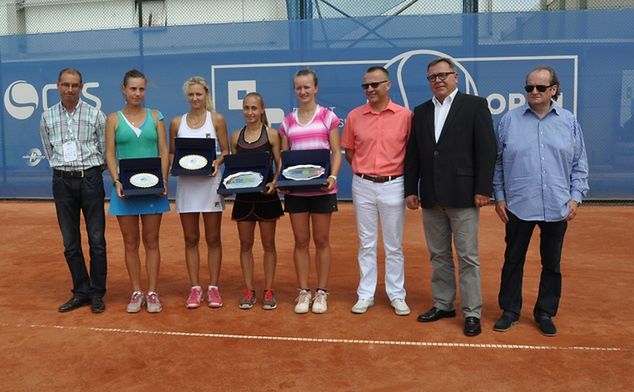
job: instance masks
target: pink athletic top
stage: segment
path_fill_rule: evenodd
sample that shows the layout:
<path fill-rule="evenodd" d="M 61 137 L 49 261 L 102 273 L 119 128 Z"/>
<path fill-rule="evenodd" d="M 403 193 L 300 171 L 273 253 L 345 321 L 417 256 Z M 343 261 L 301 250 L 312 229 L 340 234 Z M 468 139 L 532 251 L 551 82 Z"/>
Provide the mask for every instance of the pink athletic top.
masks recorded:
<path fill-rule="evenodd" d="M 288 139 L 290 150 L 301 150 L 330 149 L 329 137 L 331 130 L 335 129 L 340 125 L 340 120 L 333 111 L 319 105 L 318 104 L 313 117 L 307 124 L 301 124 L 298 119 L 296 110 L 286 115 L 279 129 L 280 134 Z M 291 192 L 290 195 L 303 196 L 316 196 L 337 193 L 338 189 L 335 184 L 335 188 L 329 192 L 314 191 L 308 192 Z"/>

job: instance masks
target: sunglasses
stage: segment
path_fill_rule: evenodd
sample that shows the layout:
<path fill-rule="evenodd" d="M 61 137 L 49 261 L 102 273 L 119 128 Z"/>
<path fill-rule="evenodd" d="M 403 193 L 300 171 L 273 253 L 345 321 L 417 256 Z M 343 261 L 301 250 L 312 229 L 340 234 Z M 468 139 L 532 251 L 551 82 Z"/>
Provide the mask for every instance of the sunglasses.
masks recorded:
<path fill-rule="evenodd" d="M 366 90 L 370 87 L 372 87 L 374 89 L 378 88 L 378 87 L 380 84 L 388 82 L 390 80 L 384 80 L 382 81 L 370 83 L 365 83 L 360 86 L 365 90 Z"/>
<path fill-rule="evenodd" d="M 440 73 L 432 74 L 426 77 L 428 81 L 432 82 L 436 80 L 437 78 L 442 81 L 446 80 L 449 75 L 456 74 L 456 72 L 442 72 Z"/>
<path fill-rule="evenodd" d="M 527 93 L 529 93 L 531 92 L 536 88 L 538 92 L 544 92 L 549 88 L 553 86 L 552 84 L 550 85 L 525 85 L 524 88 Z"/>

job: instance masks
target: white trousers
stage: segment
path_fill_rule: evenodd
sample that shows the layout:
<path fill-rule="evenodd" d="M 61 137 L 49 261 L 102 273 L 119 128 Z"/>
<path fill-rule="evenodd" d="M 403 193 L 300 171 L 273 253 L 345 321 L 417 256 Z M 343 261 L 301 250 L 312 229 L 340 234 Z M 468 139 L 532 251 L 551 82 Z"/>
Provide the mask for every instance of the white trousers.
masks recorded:
<path fill-rule="evenodd" d="M 357 227 L 360 243 L 358 258 L 360 274 L 360 280 L 357 293 L 359 299 L 370 299 L 374 297 L 377 283 L 377 247 L 379 222 L 382 229 L 382 234 L 385 253 L 385 288 L 390 301 L 396 299 L 405 299 L 406 293 L 404 287 L 404 259 L 402 247 L 404 218 L 405 217 L 404 182 L 403 177 L 383 183 L 375 183 L 353 174 L 352 189 L 352 194 Z"/>

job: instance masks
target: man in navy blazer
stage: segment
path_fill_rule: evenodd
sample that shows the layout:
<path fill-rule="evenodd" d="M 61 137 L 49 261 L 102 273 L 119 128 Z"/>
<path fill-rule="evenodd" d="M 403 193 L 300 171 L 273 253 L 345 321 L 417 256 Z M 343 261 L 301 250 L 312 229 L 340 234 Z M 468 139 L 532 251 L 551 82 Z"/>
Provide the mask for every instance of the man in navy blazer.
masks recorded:
<path fill-rule="evenodd" d="M 480 285 L 480 266 L 478 244 L 479 208 L 488 204 L 492 193 L 492 180 L 496 156 L 496 145 L 491 116 L 486 100 L 476 96 L 465 95 L 457 90 L 458 76 L 454 62 L 449 58 L 438 58 L 428 63 L 427 76 L 433 95 L 432 99 L 415 108 L 405 162 L 405 194 L 407 207 L 411 209 L 423 208 L 423 220 L 425 236 L 432 266 L 432 291 L 434 302 L 433 308 L 417 317 L 419 322 L 431 322 L 447 317 L 455 317 L 456 280 L 452 248 L 452 238 L 457 252 L 462 313 L 465 319 L 464 332 L 466 336 L 477 336 L 481 331 L 480 320 L 482 303 Z"/>

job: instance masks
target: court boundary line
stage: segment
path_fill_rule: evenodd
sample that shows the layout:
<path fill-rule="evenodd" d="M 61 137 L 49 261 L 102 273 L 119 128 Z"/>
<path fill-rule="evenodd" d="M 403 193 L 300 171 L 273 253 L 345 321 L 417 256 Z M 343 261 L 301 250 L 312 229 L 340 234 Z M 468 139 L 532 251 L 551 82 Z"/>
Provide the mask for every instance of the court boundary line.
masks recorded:
<path fill-rule="evenodd" d="M 360 339 L 326 338 L 317 338 L 282 336 L 249 335 L 203 332 L 157 331 L 138 329 L 130 329 L 103 327 L 73 326 L 33 324 L 16 324 L 0 323 L 2 327 L 41 329 L 74 330 L 93 332 L 128 334 L 197 337 L 221 339 L 274 341 L 295 342 L 374 345 L 397 346 L 455 348 L 474 348 L 499 349 L 567 351 L 596 352 L 619 352 L 632 351 L 628 348 L 612 347 L 568 346 L 512 344 L 480 343 L 436 342 Z"/>

